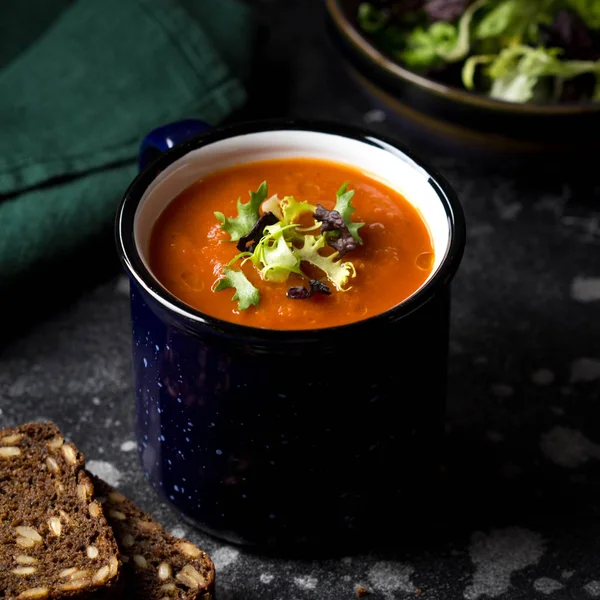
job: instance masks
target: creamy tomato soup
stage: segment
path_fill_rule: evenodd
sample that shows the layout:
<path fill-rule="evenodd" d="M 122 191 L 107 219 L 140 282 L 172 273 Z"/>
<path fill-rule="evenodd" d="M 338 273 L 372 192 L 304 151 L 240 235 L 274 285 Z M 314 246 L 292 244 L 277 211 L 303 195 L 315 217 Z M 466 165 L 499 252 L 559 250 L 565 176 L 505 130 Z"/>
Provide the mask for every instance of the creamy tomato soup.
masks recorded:
<path fill-rule="evenodd" d="M 357 169 L 325 160 L 290 158 L 242 164 L 212 174 L 190 186 L 171 202 L 156 221 L 150 240 L 150 268 L 161 284 L 184 303 L 206 314 L 223 320 L 260 328 L 292 330 L 332 327 L 358 321 L 386 311 L 412 295 L 428 278 L 434 262 L 434 249 L 429 229 L 418 211 L 399 193 Z M 249 230 L 254 225 L 254 240 L 238 239 Z M 260 200 L 260 207 L 253 218 L 250 208 Z M 327 266 L 330 277 L 316 263 Z M 343 205 L 348 209 L 331 212 Z M 315 214 L 325 220 L 315 220 Z M 313 211 L 320 204 L 320 212 Z"/>

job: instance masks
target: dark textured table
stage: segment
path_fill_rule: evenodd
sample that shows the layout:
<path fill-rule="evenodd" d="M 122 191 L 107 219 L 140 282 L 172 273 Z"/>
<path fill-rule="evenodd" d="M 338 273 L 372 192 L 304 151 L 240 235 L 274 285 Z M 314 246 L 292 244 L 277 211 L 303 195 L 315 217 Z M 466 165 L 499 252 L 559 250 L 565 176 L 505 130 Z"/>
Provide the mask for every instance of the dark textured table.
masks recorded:
<path fill-rule="evenodd" d="M 127 281 L 120 275 L 65 303 L 62 308 L 13 340 L 0 354 L 0 424 L 8 425 L 34 419 L 52 419 L 83 449 L 90 469 L 117 486 L 179 536 L 185 535 L 211 553 L 217 567 L 219 600 L 351 599 L 361 584 L 374 599 L 421 598 L 440 600 L 463 599 L 600 598 L 600 384 L 600 213 L 593 213 L 594 185 L 582 189 L 572 175 L 561 173 L 549 180 L 490 171 L 433 148 L 421 148 L 457 189 L 466 211 L 469 235 L 465 257 L 453 289 L 447 441 L 442 492 L 422 498 L 431 512 L 415 524 L 422 537 L 398 535 L 394 543 L 383 548 L 366 548 L 357 554 L 308 560 L 268 557 L 221 543 L 192 530 L 153 494 L 140 471 L 132 432 L 133 408 Z M 248 110 L 253 116 L 288 115 L 334 119 L 364 125 L 404 140 L 405 131 L 359 93 L 341 68 L 326 36 L 320 2 L 304 0 L 259 1 L 270 34 L 258 66 L 261 73 Z M 413 521 L 416 516 L 399 514 L 399 520 Z"/>

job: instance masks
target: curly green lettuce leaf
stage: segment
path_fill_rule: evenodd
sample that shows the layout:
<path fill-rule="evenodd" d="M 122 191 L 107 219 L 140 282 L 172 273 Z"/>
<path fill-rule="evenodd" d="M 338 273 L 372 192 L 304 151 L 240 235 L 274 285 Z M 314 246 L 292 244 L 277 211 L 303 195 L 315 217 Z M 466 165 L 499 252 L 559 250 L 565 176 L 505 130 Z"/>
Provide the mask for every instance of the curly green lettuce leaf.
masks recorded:
<path fill-rule="evenodd" d="M 234 263 L 241 259 L 243 259 L 242 264 L 249 258 L 252 256 L 252 252 L 246 251 L 245 251 L 238 254 L 227 263 L 228 268 L 234 264 Z"/>
<path fill-rule="evenodd" d="M 280 200 L 280 208 L 282 215 L 282 220 L 286 226 L 287 225 L 297 222 L 298 218 L 303 214 L 309 213 L 312 214 L 316 210 L 315 206 L 310 204 L 306 201 L 299 202 L 292 196 L 287 196 Z"/>
<path fill-rule="evenodd" d="M 238 301 L 238 306 L 240 310 L 245 310 L 252 306 L 258 306 L 260 299 L 260 293 L 258 289 L 252 285 L 243 272 L 228 268 L 223 269 L 223 277 L 217 283 L 214 290 L 216 292 L 232 288 L 236 290 L 232 298 L 233 301 Z"/>
<path fill-rule="evenodd" d="M 302 274 L 300 270 L 300 263 L 297 257 L 288 244 L 283 236 L 280 236 L 273 245 L 265 247 L 263 255 L 264 265 L 260 272 L 263 279 L 267 281 L 279 282 L 286 281 L 291 273 Z"/>
<path fill-rule="evenodd" d="M 367 2 L 362 2 L 358 8 L 358 23 L 362 30 L 370 34 L 374 34 L 382 30 L 387 24 L 389 20 L 389 15 L 385 12 L 379 9 Z"/>
<path fill-rule="evenodd" d="M 567 0 L 567 5 L 578 14 L 590 29 L 600 29 L 600 2 L 597 0 Z"/>
<path fill-rule="evenodd" d="M 221 228 L 229 234 L 232 241 L 237 241 L 242 237 L 248 234 L 259 218 L 260 214 L 259 210 L 261 205 L 267 197 L 268 191 L 267 181 L 263 181 L 256 192 L 249 191 L 250 199 L 247 203 L 243 203 L 240 197 L 237 202 L 238 217 L 226 218 L 222 212 L 215 212 L 214 214 L 221 224 Z"/>
<path fill-rule="evenodd" d="M 350 262 L 343 262 L 337 259 L 339 254 L 335 253 L 328 256 L 321 255 L 319 251 L 325 247 L 325 236 L 321 235 L 316 237 L 311 235 L 305 235 L 302 247 L 295 248 L 295 252 L 301 261 L 305 261 L 321 270 L 332 283 L 338 291 L 347 291 L 351 288 L 346 287 L 350 279 L 356 276 L 355 266 Z"/>
<path fill-rule="evenodd" d="M 342 217 L 346 225 L 352 236 L 358 243 L 362 244 L 362 240 L 358 233 L 358 229 L 364 226 L 365 222 L 353 222 L 351 216 L 356 210 L 351 201 L 355 193 L 355 190 L 347 190 L 348 182 L 345 182 L 339 189 L 336 194 L 336 204 L 334 208 Z"/>
<path fill-rule="evenodd" d="M 300 260 L 286 235 L 293 231 L 297 226 L 293 224 L 284 226 L 281 222 L 272 226 L 266 227 L 264 235 L 258 244 L 250 258 L 252 262 L 259 271 L 263 279 L 272 282 L 285 282 L 292 272 L 303 276 L 300 266 Z"/>

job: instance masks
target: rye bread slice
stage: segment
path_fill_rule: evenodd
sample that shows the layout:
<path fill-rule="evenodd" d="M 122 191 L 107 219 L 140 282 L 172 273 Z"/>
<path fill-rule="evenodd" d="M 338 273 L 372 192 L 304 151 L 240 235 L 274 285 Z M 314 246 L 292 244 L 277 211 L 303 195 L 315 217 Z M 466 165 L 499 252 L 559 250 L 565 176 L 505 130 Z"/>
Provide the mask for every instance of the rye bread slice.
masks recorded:
<path fill-rule="evenodd" d="M 215 572 L 214 564 L 208 554 L 186 540 L 176 538 L 163 529 L 151 516 L 140 509 L 134 503 L 101 479 L 90 474 L 97 494 L 97 501 L 103 505 L 107 519 L 113 530 L 121 552 L 123 582 L 125 592 L 123 597 L 132 600 L 214 600 Z"/>
<path fill-rule="evenodd" d="M 73 444 L 66 443 L 58 428 L 53 423 L 28 423 L 19 427 L 0 430 L 0 597 L 19 600 L 38 599 L 58 600 L 65 598 L 72 600 L 120 597 L 118 582 L 120 569 L 119 552 L 114 536 L 104 516 L 102 506 L 93 499 L 93 484 L 84 469 L 84 457 Z"/>

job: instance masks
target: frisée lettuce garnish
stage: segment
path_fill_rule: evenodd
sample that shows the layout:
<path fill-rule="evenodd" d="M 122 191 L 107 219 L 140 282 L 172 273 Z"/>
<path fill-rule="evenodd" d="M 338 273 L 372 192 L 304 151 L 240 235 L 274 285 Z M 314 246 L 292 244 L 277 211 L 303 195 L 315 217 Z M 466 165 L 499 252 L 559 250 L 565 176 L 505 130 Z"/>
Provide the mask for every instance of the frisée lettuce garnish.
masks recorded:
<path fill-rule="evenodd" d="M 342 293 L 350 289 L 349 281 L 356 276 L 356 270 L 352 262 L 342 260 L 345 255 L 363 243 L 357 231 L 365 224 L 352 221 L 352 213 L 356 210 L 352 204 L 353 190 L 347 190 L 347 182 L 337 191 L 335 207 L 331 210 L 325 209 L 321 204 L 313 205 L 290 196 L 279 199 L 277 195 L 268 198 L 268 186 L 265 180 L 255 192 L 249 192 L 250 200 L 244 203 L 238 198 L 236 217 L 227 217 L 219 212 L 214 213 L 222 228 L 229 236 L 231 242 L 235 242 L 239 253 L 232 258 L 213 287 L 215 292 L 233 288 L 235 292 L 232 299 L 238 302 L 238 309 L 245 310 L 260 303 L 260 292 L 250 281 L 242 269 L 245 264 L 251 263 L 264 281 L 276 283 L 286 282 L 292 273 L 307 280 L 308 287 L 296 286 L 288 288 L 287 297 L 293 299 L 308 299 L 316 293 L 331 295 L 331 287 Z M 310 265 L 323 275 L 321 280 L 310 277 L 303 271 L 304 265 Z M 234 264 L 239 262 L 239 268 L 233 268 Z"/>

